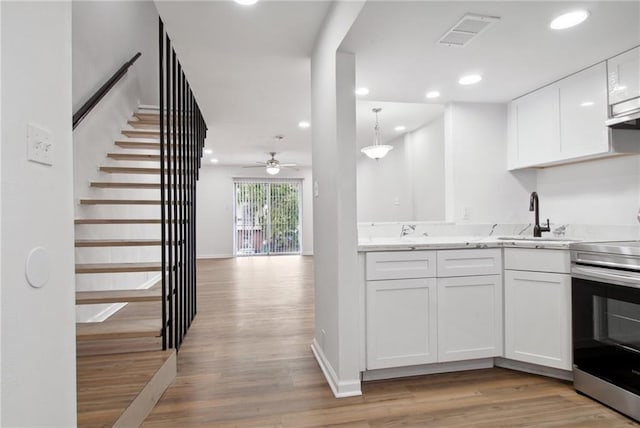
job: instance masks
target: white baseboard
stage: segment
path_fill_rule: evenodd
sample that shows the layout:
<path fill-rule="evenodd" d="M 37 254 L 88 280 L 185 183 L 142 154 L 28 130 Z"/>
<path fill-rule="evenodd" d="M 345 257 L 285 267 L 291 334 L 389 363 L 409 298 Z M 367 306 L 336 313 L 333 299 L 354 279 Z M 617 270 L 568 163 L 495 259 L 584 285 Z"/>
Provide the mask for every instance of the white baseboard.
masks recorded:
<path fill-rule="evenodd" d="M 512 360 L 500 357 L 496 357 L 494 362 L 495 366 L 534 374 L 549 377 L 557 378 L 562 380 L 573 381 L 573 372 L 559 369 L 541 366 L 534 364 Z"/>
<path fill-rule="evenodd" d="M 471 370 L 490 368 L 494 366 L 494 358 L 479 359 L 441 363 L 435 363 L 422 365 L 383 369 L 371 370 L 363 372 L 362 376 L 364 381 L 387 379 L 414 376 L 442 373 Z"/>
<path fill-rule="evenodd" d="M 208 259 L 215 259 L 228 258 L 232 258 L 235 256 L 232 254 L 206 254 L 202 255 L 198 255 L 195 257 L 199 260 Z"/>
<path fill-rule="evenodd" d="M 303 251 L 302 254 L 304 256 L 312 256 L 314 255 L 313 251 Z"/>
<path fill-rule="evenodd" d="M 342 398 L 362 395 L 361 388 L 361 383 L 359 379 L 350 381 L 340 381 L 335 372 L 315 338 L 314 339 L 311 346 L 312 351 L 333 393 L 336 398 Z"/>

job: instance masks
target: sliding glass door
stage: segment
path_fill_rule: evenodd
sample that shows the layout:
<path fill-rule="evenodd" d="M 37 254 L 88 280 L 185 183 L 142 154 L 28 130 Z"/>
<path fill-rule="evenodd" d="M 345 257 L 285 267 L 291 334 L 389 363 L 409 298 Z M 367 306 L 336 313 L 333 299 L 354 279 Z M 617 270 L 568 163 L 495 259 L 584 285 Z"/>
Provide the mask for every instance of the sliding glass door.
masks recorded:
<path fill-rule="evenodd" d="M 234 249 L 235 255 L 290 254 L 301 254 L 301 180 L 259 180 L 237 179 L 234 183 L 234 212 L 235 218 Z"/>

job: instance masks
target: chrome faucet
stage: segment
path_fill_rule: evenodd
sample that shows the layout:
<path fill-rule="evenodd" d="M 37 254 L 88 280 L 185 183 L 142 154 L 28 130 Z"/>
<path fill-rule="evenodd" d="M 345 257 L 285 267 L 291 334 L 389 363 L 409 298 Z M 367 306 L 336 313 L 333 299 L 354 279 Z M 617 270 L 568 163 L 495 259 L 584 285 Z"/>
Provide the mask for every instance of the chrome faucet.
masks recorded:
<path fill-rule="evenodd" d="M 415 232 L 416 226 L 417 225 L 407 224 L 403 224 L 402 227 L 400 236 L 403 237 Z"/>
<path fill-rule="evenodd" d="M 539 222 L 539 200 L 537 192 L 531 192 L 530 200 L 530 204 L 529 211 L 534 212 L 534 217 L 535 221 L 533 233 L 533 237 L 541 237 L 541 232 L 549 232 L 550 228 L 549 219 L 547 219 L 546 226 L 541 226 Z"/>

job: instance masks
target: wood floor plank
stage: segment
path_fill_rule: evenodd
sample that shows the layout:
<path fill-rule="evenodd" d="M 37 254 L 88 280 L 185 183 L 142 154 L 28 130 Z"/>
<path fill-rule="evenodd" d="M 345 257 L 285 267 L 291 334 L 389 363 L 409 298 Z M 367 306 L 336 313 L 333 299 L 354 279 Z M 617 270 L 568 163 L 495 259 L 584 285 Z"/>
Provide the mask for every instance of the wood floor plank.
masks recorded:
<path fill-rule="evenodd" d="M 637 426 L 633 421 L 575 392 L 570 383 L 500 368 L 470 371 L 363 383 L 363 396 L 335 399 L 309 349 L 314 334 L 313 299 L 313 265 L 311 256 L 279 256 L 203 260 L 198 262 L 198 314 L 179 352 L 178 377 L 142 425 L 148 427 L 196 427 L 201 426 L 232 427 L 275 426 L 279 427 L 332 426 L 357 427 L 527 427 L 550 426 L 620 427 Z"/>
<path fill-rule="evenodd" d="M 91 340 L 130 339 L 128 338 L 153 337 L 159 337 L 161 334 L 161 321 L 159 319 L 128 320 L 125 322 L 113 321 L 109 320 L 104 322 L 86 323 L 76 323 L 76 339 L 84 341 Z"/>

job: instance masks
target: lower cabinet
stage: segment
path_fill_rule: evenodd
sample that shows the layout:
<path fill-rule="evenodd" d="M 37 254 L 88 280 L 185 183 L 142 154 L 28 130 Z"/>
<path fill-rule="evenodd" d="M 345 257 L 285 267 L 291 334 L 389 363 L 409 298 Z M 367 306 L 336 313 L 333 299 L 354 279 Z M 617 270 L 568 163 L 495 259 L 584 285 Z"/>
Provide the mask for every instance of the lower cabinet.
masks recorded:
<path fill-rule="evenodd" d="M 511 359 L 566 370 L 572 370 L 571 343 L 571 278 L 569 274 L 555 273 L 505 270 L 505 357 Z"/>
<path fill-rule="evenodd" d="M 366 335 L 367 369 L 379 369 L 437 362 L 437 290 L 435 278 L 414 279 L 368 281 L 366 287 Z"/>
<path fill-rule="evenodd" d="M 438 361 L 443 362 L 492 357 L 502 355 L 502 275 L 487 275 L 477 276 L 442 278 L 437 278 L 438 294 Z"/>

